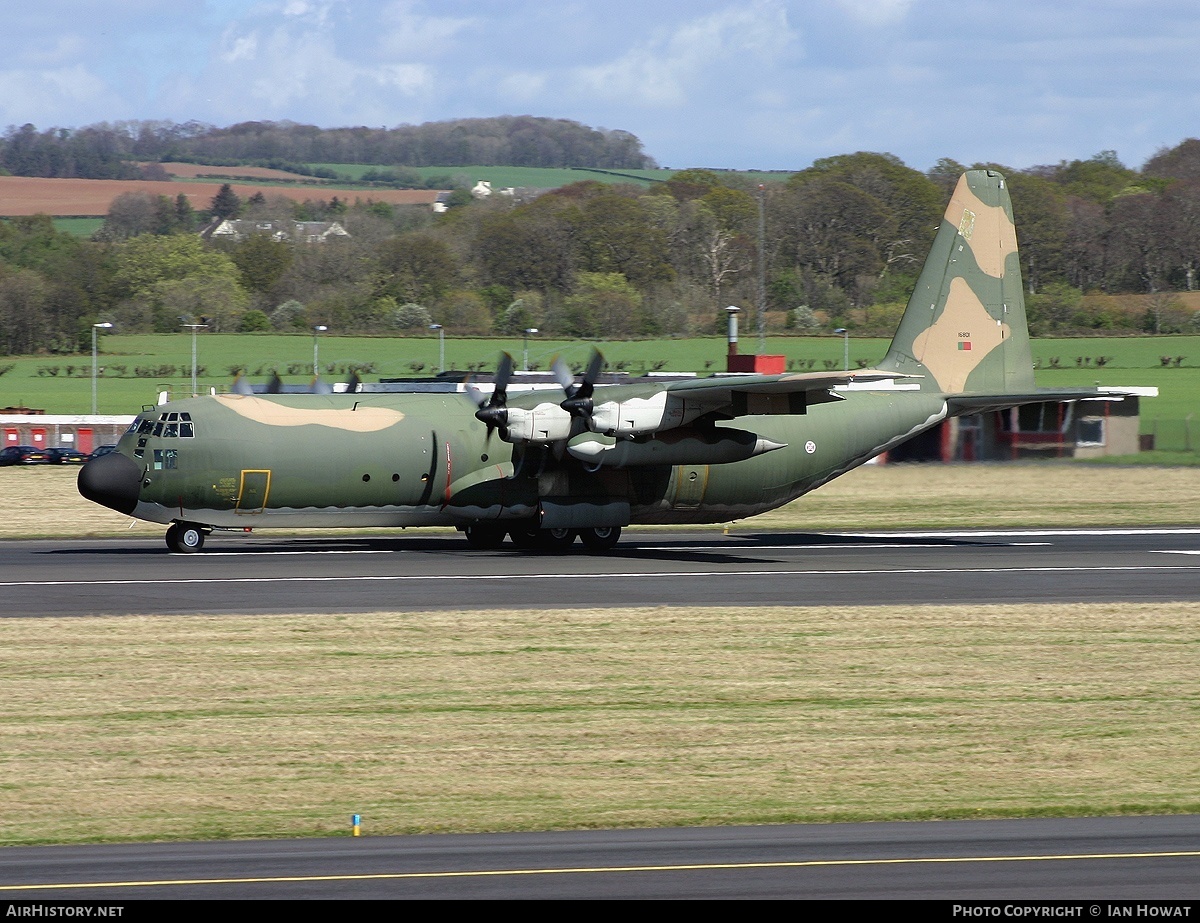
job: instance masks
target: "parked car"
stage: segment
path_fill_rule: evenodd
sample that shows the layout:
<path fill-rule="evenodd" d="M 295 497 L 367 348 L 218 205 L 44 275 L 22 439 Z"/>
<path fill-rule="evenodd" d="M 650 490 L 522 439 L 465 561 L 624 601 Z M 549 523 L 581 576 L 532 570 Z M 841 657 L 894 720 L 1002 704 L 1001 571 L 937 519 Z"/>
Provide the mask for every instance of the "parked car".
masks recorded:
<path fill-rule="evenodd" d="M 116 444 L 107 444 L 97 447 L 87 458 L 92 459 L 111 453 L 117 448 Z"/>
<path fill-rule="evenodd" d="M 20 445 L 16 446 L 8 446 L 0 450 L 0 466 L 6 466 L 28 464 L 42 464 L 47 462 L 46 452 L 33 446 Z"/>
<path fill-rule="evenodd" d="M 72 448 L 62 447 L 45 449 L 47 463 L 54 464 L 84 464 L 88 459 L 88 455 Z"/>

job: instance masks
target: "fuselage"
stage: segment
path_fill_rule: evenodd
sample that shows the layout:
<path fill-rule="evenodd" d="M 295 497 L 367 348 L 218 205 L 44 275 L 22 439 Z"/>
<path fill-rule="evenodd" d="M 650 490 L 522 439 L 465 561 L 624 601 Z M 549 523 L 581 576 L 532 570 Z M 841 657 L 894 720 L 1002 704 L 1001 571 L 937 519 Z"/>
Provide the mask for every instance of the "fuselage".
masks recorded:
<path fill-rule="evenodd" d="M 590 468 L 555 445 L 510 444 L 478 423 L 471 403 L 458 394 L 219 395 L 173 401 L 141 413 L 114 453 L 127 460 L 93 472 L 90 498 L 153 523 L 189 522 L 217 528 L 458 526 L 491 521 L 559 522 L 568 526 L 719 522 L 748 517 L 782 505 L 942 420 L 947 408 L 940 394 L 880 389 L 842 391 L 840 400 L 813 406 L 804 414 L 747 416 L 715 424 L 718 436 L 724 427 L 750 431 L 785 447 L 736 462 Z"/>

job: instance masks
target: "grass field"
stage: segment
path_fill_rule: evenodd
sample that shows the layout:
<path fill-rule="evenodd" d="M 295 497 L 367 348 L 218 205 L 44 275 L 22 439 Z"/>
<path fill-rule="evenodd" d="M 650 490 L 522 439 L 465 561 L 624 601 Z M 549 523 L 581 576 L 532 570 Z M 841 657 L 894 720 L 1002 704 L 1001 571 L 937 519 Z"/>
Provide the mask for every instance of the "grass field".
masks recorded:
<path fill-rule="evenodd" d="M 1181 419 L 1200 412 L 1200 336 L 1173 337 L 1050 339 L 1032 341 L 1038 384 L 1044 387 L 1093 385 L 1098 381 L 1107 386 L 1150 385 L 1160 387 L 1160 397 L 1142 402 L 1143 419 Z M 183 335 L 102 336 L 100 364 L 106 371 L 98 387 L 101 413 L 132 413 L 164 387 L 181 394 L 189 387 L 191 338 Z M 534 338 L 529 341 L 530 365 L 546 369 L 557 354 L 574 363 L 585 363 L 594 344 L 603 351 L 611 369 L 622 362 L 632 376 L 651 370 L 708 372 L 723 369 L 725 344 L 721 336 L 675 340 L 616 341 L 595 343 Z M 13 367 L 0 376 L 0 405 L 21 404 L 55 413 L 85 413 L 90 405 L 91 356 L 33 356 L 0 358 L 0 368 Z M 242 366 L 265 380 L 274 366 L 293 384 L 309 381 L 307 370 L 288 377 L 288 365 L 311 370 L 312 336 L 203 334 L 198 339 L 198 362 L 203 368 L 201 387 L 227 388 L 232 379 L 229 366 Z M 438 363 L 438 339 L 432 334 L 398 337 L 321 337 L 321 366 L 373 363 L 376 370 L 368 379 L 416 375 L 433 373 Z M 820 337 L 768 337 L 765 352 L 784 355 L 798 370 L 824 370 L 827 362 L 840 369 L 843 361 L 842 337 Z M 462 369 L 481 362 L 491 369 L 503 349 L 522 359 L 521 338 L 449 338 L 445 340 L 447 367 Z M 888 341 L 880 338 L 850 339 L 850 363 L 875 364 L 887 350 Z M 136 367 L 174 366 L 173 376 L 134 378 Z M 123 377 L 112 377 L 116 366 L 127 367 Z M 1102 368 L 1093 366 L 1098 356 L 1109 357 Z M 1162 365 L 1162 356 L 1172 356 L 1170 368 Z M 55 377 L 44 371 L 56 367 Z M 1174 357 L 1183 357 L 1175 368 Z"/>
<path fill-rule="evenodd" d="M 507 187 L 549 189 L 587 180 L 611 183 L 636 183 L 646 186 L 665 181 L 679 171 L 671 169 L 637 170 L 617 170 L 519 167 L 496 165 L 472 165 L 468 166 L 447 166 L 405 167 L 424 178 L 445 176 L 465 178 L 470 186 L 481 180 L 489 181 L 495 190 Z M 390 165 L 312 163 L 306 165 L 312 169 L 325 168 L 355 180 L 360 179 L 368 170 L 388 170 Z M 753 183 L 784 182 L 791 176 L 792 172 L 772 172 L 734 171 L 737 176 Z M 732 171 L 717 170 L 713 172 L 727 174 Z"/>
<path fill-rule="evenodd" d="M 0 844 L 347 834 L 351 812 L 362 814 L 365 834 L 934 818 L 1189 812 L 1200 810 L 1200 766 L 1187 756 L 1200 750 L 1197 603 L 1159 605 L 587 610 L 369 614 L 340 616 L 0 619 Z"/>

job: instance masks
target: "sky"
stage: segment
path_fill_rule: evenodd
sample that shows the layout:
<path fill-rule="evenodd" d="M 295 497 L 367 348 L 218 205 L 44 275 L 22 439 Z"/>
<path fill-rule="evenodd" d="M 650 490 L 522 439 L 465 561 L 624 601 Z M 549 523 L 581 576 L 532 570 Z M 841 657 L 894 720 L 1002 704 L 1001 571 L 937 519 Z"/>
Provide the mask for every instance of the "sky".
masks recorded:
<path fill-rule="evenodd" d="M 1024 168 L 1115 151 L 1122 162 L 1137 169 L 1157 151 L 1200 134 L 1200 4 L 1193 0 L 566 0 L 38 0 L 8 2 L 0 35 L 0 126 L 72 127 L 128 120 L 201 121 L 222 127 L 247 120 L 287 120 L 326 127 L 389 127 L 458 118 L 530 114 L 632 132 L 662 167 L 801 170 L 818 158 L 859 151 L 888 152 L 924 171 L 943 158 Z"/>

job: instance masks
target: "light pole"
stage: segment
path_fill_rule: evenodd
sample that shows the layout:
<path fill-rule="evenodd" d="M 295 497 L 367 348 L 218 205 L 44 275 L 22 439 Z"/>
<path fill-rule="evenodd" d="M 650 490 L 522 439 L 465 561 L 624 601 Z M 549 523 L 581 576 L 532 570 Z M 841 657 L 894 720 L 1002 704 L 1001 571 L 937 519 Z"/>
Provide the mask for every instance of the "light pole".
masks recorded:
<path fill-rule="evenodd" d="M 527 372 L 529 368 L 528 359 L 528 339 L 530 335 L 535 335 L 539 332 L 537 328 L 527 328 L 522 332 L 524 333 L 523 342 L 523 370 Z"/>
<path fill-rule="evenodd" d="M 98 351 L 97 330 L 102 329 L 111 329 L 113 324 L 108 322 L 92 324 L 92 345 L 91 404 L 91 412 L 94 417 L 97 413 L 97 395 Z"/>
<path fill-rule="evenodd" d="M 194 397 L 197 393 L 197 333 L 199 329 L 206 329 L 208 325 L 205 323 L 198 324 L 190 323 L 183 323 L 181 326 L 191 331 L 191 392 Z"/>
<path fill-rule="evenodd" d="M 844 342 L 844 370 L 848 371 L 849 367 L 848 329 L 844 328 L 837 328 L 834 332 L 843 336 Z"/>
<path fill-rule="evenodd" d="M 314 378 L 319 377 L 319 333 L 327 331 L 328 327 L 324 325 L 317 325 L 313 327 L 314 333 L 313 373 Z"/>
<path fill-rule="evenodd" d="M 760 184 L 758 188 L 758 236 L 757 259 L 757 293 L 758 355 L 765 355 L 766 321 L 765 254 L 765 184 Z"/>
<path fill-rule="evenodd" d="M 438 372 L 442 373 L 445 369 L 444 327 L 440 324 L 430 324 L 429 329 L 437 332 L 439 340 L 439 357 Z"/>

